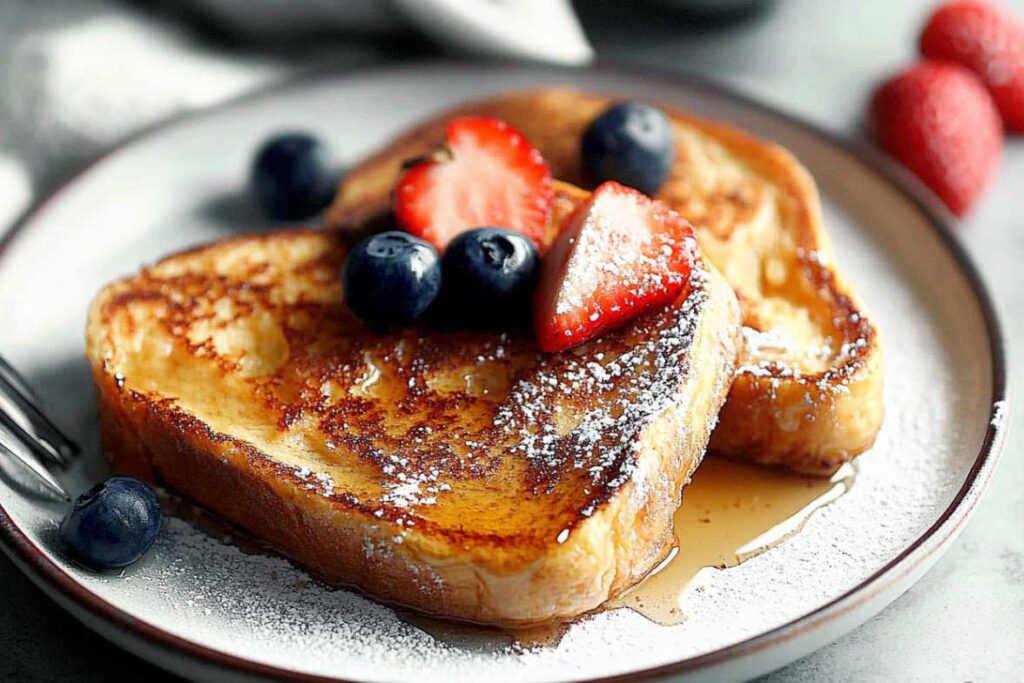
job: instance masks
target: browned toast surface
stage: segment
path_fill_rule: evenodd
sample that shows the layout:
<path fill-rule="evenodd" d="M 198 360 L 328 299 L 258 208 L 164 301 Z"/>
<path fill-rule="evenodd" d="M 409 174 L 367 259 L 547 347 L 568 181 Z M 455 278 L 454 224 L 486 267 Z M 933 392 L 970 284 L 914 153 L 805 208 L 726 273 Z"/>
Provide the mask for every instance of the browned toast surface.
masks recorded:
<path fill-rule="evenodd" d="M 736 357 L 739 312 L 732 292 L 713 268 L 698 260 L 687 299 L 565 354 L 541 354 L 528 334 L 418 329 L 373 333 L 344 306 L 339 275 L 350 239 L 342 232 L 298 230 L 232 239 L 173 256 L 102 291 L 91 308 L 87 338 L 98 394 L 105 451 L 118 469 L 160 481 L 243 527 L 329 580 L 356 585 L 377 597 L 454 617 L 513 625 L 570 617 L 596 607 L 646 574 L 668 549 L 680 489 L 699 462 L 729 384 Z"/>
<path fill-rule="evenodd" d="M 711 442 L 713 452 L 810 472 L 827 472 L 871 446 L 881 423 L 881 350 L 876 330 L 839 273 L 821 220 L 817 189 L 806 171 L 789 152 L 731 127 L 662 107 L 671 118 L 676 138 L 676 161 L 672 174 L 656 196 L 695 224 L 701 248 L 734 288 L 742 304 L 745 344 L 737 377 Z M 550 88 L 511 93 L 457 107 L 407 131 L 349 173 L 327 217 L 332 226 L 352 226 L 388 210 L 391 191 L 403 160 L 422 154 L 442 141 L 446 122 L 459 114 L 502 117 L 521 130 L 546 158 L 555 177 L 584 188 L 593 187 L 580 165 L 579 139 L 589 122 L 615 98 L 564 88 Z M 571 202 L 573 194 L 564 185 L 556 189 L 561 202 Z"/>

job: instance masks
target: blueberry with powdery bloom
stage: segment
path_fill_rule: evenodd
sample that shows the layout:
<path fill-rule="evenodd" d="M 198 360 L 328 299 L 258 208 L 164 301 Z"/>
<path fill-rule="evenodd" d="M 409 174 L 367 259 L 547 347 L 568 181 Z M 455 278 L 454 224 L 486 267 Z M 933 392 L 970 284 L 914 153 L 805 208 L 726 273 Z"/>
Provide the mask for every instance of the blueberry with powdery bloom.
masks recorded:
<path fill-rule="evenodd" d="M 583 135 L 581 146 L 581 158 L 584 168 L 596 183 L 612 180 L 634 188 L 648 195 L 654 195 L 669 176 L 675 159 L 674 137 L 670 121 L 661 110 L 641 102 L 625 101 L 611 106 L 594 119 Z"/>

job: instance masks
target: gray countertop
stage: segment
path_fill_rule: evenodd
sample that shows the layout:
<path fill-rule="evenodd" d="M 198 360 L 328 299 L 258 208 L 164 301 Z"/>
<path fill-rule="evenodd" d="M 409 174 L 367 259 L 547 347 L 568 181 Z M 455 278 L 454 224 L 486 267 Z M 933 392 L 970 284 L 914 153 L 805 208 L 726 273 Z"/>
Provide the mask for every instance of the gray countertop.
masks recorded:
<path fill-rule="evenodd" d="M 655 11 L 616 12 L 598 2 L 580 2 L 581 15 L 601 57 L 700 74 L 845 134 L 859 135 L 864 104 L 874 83 L 914 58 L 916 35 L 931 2 L 784 0 L 740 25 L 699 30 Z M 826 680 L 979 681 L 1019 680 L 1024 667 L 1024 439 L 1020 405 L 1014 405 L 1006 447 L 992 484 L 959 541 L 918 584 L 878 616 L 833 644 L 765 678 L 773 683 Z M 7 211 L 0 200 L 0 222 L 31 197 L 33 185 L 44 189 L 76 168 L 110 138 L 77 139 L 74 154 L 11 134 L 25 108 L 11 106 L 12 86 L 19 75 L 7 67 L 19 58 L 18 41 L 110 20 L 132 22 L 155 35 L 170 21 L 176 39 L 192 45 L 212 62 L 219 59 L 237 66 L 230 88 L 241 91 L 323 59 L 353 65 L 422 53 L 429 48 L 402 38 L 351 41 L 341 46 L 295 52 L 274 46 L 255 52 L 206 35 L 189 35 L 189 26 L 160 8 L 143 11 L 99 0 L 64 2 L 0 2 L 0 86 L 5 86 L 8 100 L 0 104 L 0 141 L 0 193 L 8 197 Z M 45 598 L 0 554 L 0 652 L 0 679 L 16 681 L 98 681 L 134 675 L 153 680 L 174 680 L 95 636 Z M 978 263 L 1001 308 L 1010 350 L 1010 375 L 1020 377 L 1024 319 L 1015 315 L 1024 310 L 1024 223 L 1019 200 L 1024 184 L 1024 136 L 1008 139 L 997 180 L 964 225 L 960 236 Z M 25 171 L 9 173 L 3 155 L 24 161 Z M 192 98 L 183 105 L 167 104 L 167 110 L 206 103 Z M 1024 14 L 1024 0 L 1009 3 Z"/>

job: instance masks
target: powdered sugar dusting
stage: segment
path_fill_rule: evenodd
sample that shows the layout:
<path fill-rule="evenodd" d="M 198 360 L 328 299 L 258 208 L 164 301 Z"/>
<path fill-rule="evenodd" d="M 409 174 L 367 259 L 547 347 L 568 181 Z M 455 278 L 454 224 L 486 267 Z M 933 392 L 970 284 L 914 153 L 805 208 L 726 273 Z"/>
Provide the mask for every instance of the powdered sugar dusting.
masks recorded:
<path fill-rule="evenodd" d="M 1008 401 L 1004 400 L 1000 400 L 993 404 L 993 411 L 990 426 L 996 430 L 1003 430 L 1008 414 Z"/>
<path fill-rule="evenodd" d="M 519 382 L 495 416 L 494 425 L 515 443 L 510 452 L 525 458 L 533 472 L 536 490 L 553 490 L 568 470 L 585 470 L 589 487 L 608 495 L 631 478 L 637 462 L 632 456 L 638 433 L 654 415 L 685 398 L 678 392 L 691 368 L 689 355 L 697 325 L 697 314 L 707 304 L 707 271 L 696 266 L 690 274 L 690 294 L 679 307 L 656 314 L 658 318 L 670 316 L 672 322 L 654 325 L 652 320 L 620 354 L 586 352 L 546 358 L 529 382 Z M 575 402 L 586 406 L 571 425 L 558 420 L 563 405 Z M 603 498 L 598 495 L 579 513 L 589 517 Z M 584 397 L 603 397 L 597 401 L 583 401 Z"/>
<path fill-rule="evenodd" d="M 301 481 L 305 489 L 318 492 L 322 495 L 329 497 L 333 495 L 334 491 L 334 481 L 330 474 L 323 472 L 313 472 L 309 467 L 303 466 L 295 466 L 293 470 L 295 477 Z"/>

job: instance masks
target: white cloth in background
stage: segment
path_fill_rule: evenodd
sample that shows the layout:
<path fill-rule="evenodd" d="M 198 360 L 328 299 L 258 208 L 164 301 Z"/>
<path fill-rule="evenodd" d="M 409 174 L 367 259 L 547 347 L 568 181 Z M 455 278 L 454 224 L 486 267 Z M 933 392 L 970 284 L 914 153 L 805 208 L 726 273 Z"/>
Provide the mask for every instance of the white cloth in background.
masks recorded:
<path fill-rule="evenodd" d="M 256 59 L 227 58 L 197 49 L 194 43 L 185 36 L 142 15 L 124 12 L 98 15 L 74 24 L 17 37 L 7 52 L 7 81 L 0 109 L 0 149 L 18 157 L 36 181 L 48 184 L 139 128 L 184 110 L 212 104 L 256 87 L 284 74 L 284 65 Z"/>
<path fill-rule="evenodd" d="M 594 53 L 568 0 L 392 0 L 397 8 L 419 29 L 431 36 L 436 42 L 473 53 L 488 54 L 504 57 L 539 60 L 568 65 L 583 65 L 593 60 Z"/>

